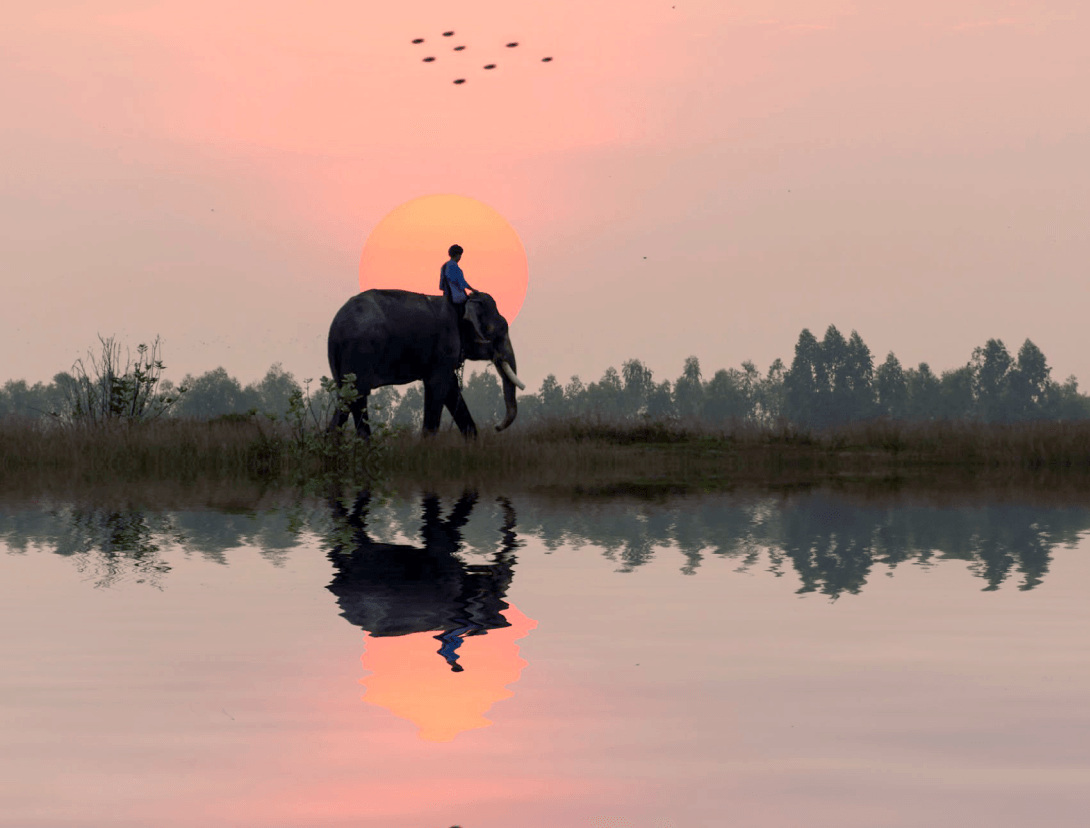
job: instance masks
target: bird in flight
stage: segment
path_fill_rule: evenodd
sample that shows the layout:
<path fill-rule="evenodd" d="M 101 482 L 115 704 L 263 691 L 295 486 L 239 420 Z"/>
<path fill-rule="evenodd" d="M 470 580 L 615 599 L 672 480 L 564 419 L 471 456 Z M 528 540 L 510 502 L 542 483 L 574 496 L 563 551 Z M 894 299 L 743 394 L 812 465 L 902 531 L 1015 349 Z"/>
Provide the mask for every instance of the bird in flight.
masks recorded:
<path fill-rule="evenodd" d="M 422 58 L 422 62 L 431 63 L 437 60 L 436 55 L 429 55 Z M 497 68 L 498 63 L 489 63 L 482 66 L 484 70 L 491 70 Z M 412 45 L 417 45 L 425 43 L 425 38 L 419 37 L 411 40 Z M 506 48 L 516 48 L 520 45 L 518 41 L 513 41 L 505 44 Z M 453 51 L 458 52 L 463 52 L 467 48 L 464 44 L 453 47 Z M 453 80 L 453 84 L 460 85 L 466 82 L 467 78 L 457 78 Z M 453 37 L 455 32 L 452 30 L 442 32 L 442 37 Z M 541 58 L 541 62 L 547 63 L 553 61 L 553 56 L 546 56 Z"/>

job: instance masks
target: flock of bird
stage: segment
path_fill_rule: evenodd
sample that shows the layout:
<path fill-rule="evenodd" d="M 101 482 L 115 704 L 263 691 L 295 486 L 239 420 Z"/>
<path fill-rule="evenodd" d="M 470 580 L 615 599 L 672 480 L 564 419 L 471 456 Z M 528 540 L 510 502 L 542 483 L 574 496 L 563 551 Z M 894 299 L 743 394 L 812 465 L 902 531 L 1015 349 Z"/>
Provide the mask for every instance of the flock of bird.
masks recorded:
<path fill-rule="evenodd" d="M 497 63 L 484 64 L 483 69 L 488 70 L 496 69 Z M 423 62 L 427 63 L 434 62 L 437 58 L 434 56 L 427 56 L 423 58 Z M 415 46 L 425 42 L 425 38 L 416 38 L 411 41 Z M 466 49 L 466 45 L 453 46 L 453 51 L 458 52 L 462 51 Z M 466 78 L 458 78 L 453 80 L 454 84 L 459 85 L 466 82 Z M 507 48 L 515 48 L 520 44 L 516 41 L 505 44 Z M 456 33 L 453 31 L 447 31 L 442 33 L 442 37 L 451 37 Z M 550 56 L 542 57 L 541 62 L 550 62 L 554 59 Z"/>

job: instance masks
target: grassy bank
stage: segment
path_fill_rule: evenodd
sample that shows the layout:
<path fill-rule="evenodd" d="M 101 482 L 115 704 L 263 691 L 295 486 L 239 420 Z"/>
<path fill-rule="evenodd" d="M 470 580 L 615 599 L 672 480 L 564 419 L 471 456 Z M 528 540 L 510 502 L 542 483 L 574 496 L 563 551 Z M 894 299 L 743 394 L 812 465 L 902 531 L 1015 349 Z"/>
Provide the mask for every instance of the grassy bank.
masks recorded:
<path fill-rule="evenodd" d="M 872 422 L 819 432 L 740 425 L 713 429 L 697 423 L 632 423 L 588 418 L 517 423 L 503 434 L 484 427 L 478 440 L 467 442 L 450 430 L 426 440 L 414 432 L 394 432 L 369 448 L 348 443 L 305 448 L 287 428 L 262 418 L 238 418 L 215 421 L 163 420 L 130 427 L 62 428 L 53 423 L 7 418 L 0 420 L 0 470 L 9 480 L 59 476 L 87 482 L 117 479 L 235 480 L 276 484 L 319 478 L 336 468 L 370 469 L 397 487 L 446 482 L 495 483 L 527 487 L 590 487 L 618 482 L 660 485 L 705 483 L 711 486 L 739 481 L 781 480 L 961 473 L 1090 474 L 1090 421 L 1003 425 L 966 422 Z M 367 464 L 340 462 L 347 452 L 373 455 Z"/>

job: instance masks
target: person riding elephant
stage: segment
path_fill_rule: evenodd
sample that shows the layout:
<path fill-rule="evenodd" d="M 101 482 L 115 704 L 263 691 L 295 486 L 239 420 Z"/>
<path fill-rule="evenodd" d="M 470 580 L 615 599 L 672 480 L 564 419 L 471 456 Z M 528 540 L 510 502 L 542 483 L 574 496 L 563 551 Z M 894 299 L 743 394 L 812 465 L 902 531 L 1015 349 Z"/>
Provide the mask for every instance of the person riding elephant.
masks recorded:
<path fill-rule="evenodd" d="M 367 416 L 367 397 L 374 388 L 423 381 L 424 390 L 423 433 L 428 434 L 438 431 L 444 405 L 465 437 L 476 436 L 477 427 L 464 401 L 456 371 L 464 359 L 492 361 L 501 378 L 506 410 L 504 421 L 496 427 L 499 432 L 510 426 L 517 414 L 515 388 L 526 389 L 518 377 L 515 357 L 506 322 L 491 296 L 477 290 L 462 303 L 461 312 L 448 298 L 394 289 L 371 289 L 351 297 L 336 314 L 329 329 L 327 352 L 333 379 L 340 388 L 347 374 L 354 374 L 358 399 L 349 407 L 358 433 L 369 438 L 371 431 Z M 338 429 L 346 422 L 349 412 L 337 412 L 330 427 Z M 447 281 L 454 285 L 447 262 Z"/>
<path fill-rule="evenodd" d="M 442 265 L 440 276 L 440 289 L 450 302 L 454 304 L 459 313 L 459 318 L 464 318 L 465 304 L 468 298 L 467 292 L 477 292 L 467 282 L 461 269 L 459 263 L 464 251 L 460 245 L 454 244 L 448 249 L 449 260 Z"/>
<path fill-rule="evenodd" d="M 464 252 L 460 245 L 454 244 L 448 250 L 449 260 L 442 265 L 440 273 L 440 289 L 443 294 L 453 305 L 458 313 L 460 324 L 459 329 L 463 340 L 472 333 L 467 331 L 464 321 L 465 310 L 469 292 L 477 292 L 467 282 L 459 265 L 461 259 Z M 464 344 L 463 353 L 459 361 L 460 365 L 464 360 Z"/>

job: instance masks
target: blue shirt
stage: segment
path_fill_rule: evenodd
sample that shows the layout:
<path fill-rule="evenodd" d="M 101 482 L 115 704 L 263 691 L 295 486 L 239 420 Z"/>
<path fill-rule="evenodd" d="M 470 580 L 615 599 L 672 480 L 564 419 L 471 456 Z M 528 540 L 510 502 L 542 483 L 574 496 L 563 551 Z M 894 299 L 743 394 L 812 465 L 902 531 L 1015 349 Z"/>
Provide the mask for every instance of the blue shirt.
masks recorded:
<path fill-rule="evenodd" d="M 461 304 L 467 301 L 466 289 L 472 289 L 466 282 L 463 274 L 458 264 L 452 260 L 448 260 L 441 268 L 441 287 L 444 279 L 449 289 L 452 301 L 456 304 Z"/>

